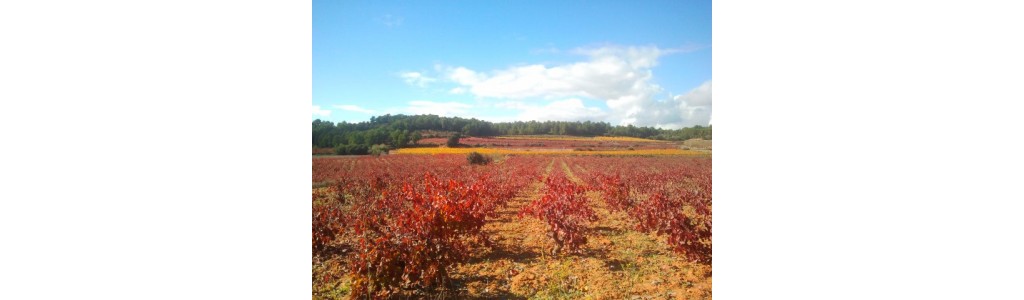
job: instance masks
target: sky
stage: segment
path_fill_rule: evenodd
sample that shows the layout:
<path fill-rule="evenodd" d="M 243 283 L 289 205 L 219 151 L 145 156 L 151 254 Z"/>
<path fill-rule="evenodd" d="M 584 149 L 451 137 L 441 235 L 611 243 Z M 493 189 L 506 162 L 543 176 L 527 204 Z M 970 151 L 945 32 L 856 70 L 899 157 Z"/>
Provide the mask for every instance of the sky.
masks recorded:
<path fill-rule="evenodd" d="M 355 122 L 368 121 L 371 116 L 390 114 L 430 114 L 480 119 L 495 122 L 518 121 L 602 121 L 617 125 L 651 126 L 670 129 L 711 123 L 711 1 L 330 1 L 313 1 L 312 119 Z"/>

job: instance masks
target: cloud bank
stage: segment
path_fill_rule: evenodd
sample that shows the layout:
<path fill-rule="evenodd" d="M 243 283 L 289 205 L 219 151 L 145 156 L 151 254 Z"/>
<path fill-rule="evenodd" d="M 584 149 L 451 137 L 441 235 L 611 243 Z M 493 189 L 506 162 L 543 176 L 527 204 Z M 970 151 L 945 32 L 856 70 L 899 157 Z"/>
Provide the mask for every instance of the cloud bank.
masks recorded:
<path fill-rule="evenodd" d="M 519 110 L 519 120 L 590 120 L 607 121 L 614 124 L 676 128 L 695 125 L 707 125 L 710 120 L 711 108 L 711 80 L 707 81 L 682 95 L 657 99 L 664 92 L 663 88 L 654 83 L 652 70 L 658 63 L 658 58 L 669 54 L 689 51 L 694 49 L 663 49 L 651 46 L 639 47 L 606 46 L 597 48 L 583 48 L 572 50 L 575 54 L 585 57 L 586 61 L 550 66 L 535 64 L 482 72 L 463 67 L 441 67 L 443 79 L 457 86 L 448 91 L 452 94 L 471 94 L 480 99 L 506 100 L 498 103 L 494 107 Z M 417 72 L 404 77 L 407 83 L 423 86 L 434 80 Z M 604 101 L 607 108 L 585 106 L 580 97 Z M 547 103 L 541 105 L 524 102 L 529 100 Z"/>
<path fill-rule="evenodd" d="M 600 108 L 592 107 L 587 107 L 581 99 L 574 98 L 564 100 L 554 101 L 544 105 L 529 104 L 519 101 L 513 101 L 503 102 L 495 104 L 496 108 L 510 109 L 520 111 L 514 120 L 557 121 L 572 121 L 603 120 L 607 118 L 608 114 Z"/>

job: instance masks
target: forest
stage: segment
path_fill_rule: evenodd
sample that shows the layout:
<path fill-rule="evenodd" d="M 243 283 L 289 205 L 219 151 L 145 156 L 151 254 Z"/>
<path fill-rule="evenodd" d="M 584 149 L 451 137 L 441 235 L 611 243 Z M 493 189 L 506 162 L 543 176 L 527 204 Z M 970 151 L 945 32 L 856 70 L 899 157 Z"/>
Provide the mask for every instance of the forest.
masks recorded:
<path fill-rule="evenodd" d="M 578 121 L 544 121 L 489 122 L 473 118 L 447 117 L 432 115 L 388 115 L 371 117 L 369 122 L 348 123 L 343 121 L 338 123 L 317 119 L 312 122 L 312 146 L 322 148 L 335 148 L 338 154 L 366 154 L 373 145 L 386 145 L 392 148 L 401 148 L 414 144 L 428 132 L 447 132 L 476 137 L 508 135 L 561 135 L 590 137 L 599 136 L 620 136 L 673 141 L 680 141 L 696 138 L 712 140 L 712 126 L 697 126 L 678 129 L 663 129 L 647 127 L 612 125 L 606 122 Z"/>

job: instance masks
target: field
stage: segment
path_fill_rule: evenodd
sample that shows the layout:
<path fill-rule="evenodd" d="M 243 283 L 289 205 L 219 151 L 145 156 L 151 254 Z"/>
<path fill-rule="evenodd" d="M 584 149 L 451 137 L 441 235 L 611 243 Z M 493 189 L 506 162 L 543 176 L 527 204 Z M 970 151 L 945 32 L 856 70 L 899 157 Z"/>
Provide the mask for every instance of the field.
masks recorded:
<path fill-rule="evenodd" d="M 466 137 L 461 139 L 460 143 L 467 146 L 495 148 L 513 148 L 517 149 L 528 148 L 532 149 L 607 150 L 650 149 L 678 149 L 680 143 L 627 137 L 606 137 L 602 136 L 596 137 L 556 136 L 498 136 L 496 137 Z M 444 145 L 447 138 L 426 138 L 418 142 L 422 144 L 435 145 Z"/>
<path fill-rule="evenodd" d="M 565 154 L 578 155 L 655 155 L 688 155 L 697 156 L 706 155 L 707 153 L 694 150 L 672 149 L 651 149 L 629 150 L 589 150 L 557 149 L 539 148 L 541 149 L 521 148 L 468 148 L 424 147 L 422 148 L 404 148 L 391 151 L 392 154 L 467 154 L 471 152 L 477 152 L 483 154 L 500 154 L 533 155 Z"/>
<path fill-rule="evenodd" d="M 711 298 L 711 157 L 707 155 L 616 156 L 516 155 L 492 153 L 493 162 L 483 165 L 468 164 L 466 154 L 396 155 L 349 157 L 314 157 L 312 163 L 312 251 L 313 298 L 483 298 L 698 299 Z"/>

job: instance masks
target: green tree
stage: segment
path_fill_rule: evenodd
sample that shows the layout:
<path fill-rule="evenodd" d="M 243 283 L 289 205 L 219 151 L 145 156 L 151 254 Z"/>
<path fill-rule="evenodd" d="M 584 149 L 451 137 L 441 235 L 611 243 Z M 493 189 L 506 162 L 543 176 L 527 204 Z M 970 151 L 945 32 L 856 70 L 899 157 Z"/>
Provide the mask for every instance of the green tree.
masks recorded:
<path fill-rule="evenodd" d="M 417 142 L 422 139 L 422 136 L 420 132 L 418 131 L 417 131 L 412 134 L 411 142 L 414 144 L 415 144 L 419 143 Z"/>
<path fill-rule="evenodd" d="M 460 132 L 469 136 L 512 135 L 555 134 L 586 136 L 612 135 L 680 141 L 695 138 L 712 139 L 712 126 L 696 126 L 672 130 L 649 127 L 623 126 L 619 125 L 613 126 L 607 122 L 523 121 L 496 123 L 470 118 L 444 117 L 433 115 L 384 115 L 372 117 L 370 122 L 349 123 L 344 121 L 337 123 L 317 119 L 312 122 L 312 145 L 323 148 L 344 145 L 362 145 L 368 149 L 370 145 L 387 144 L 400 148 L 403 144 L 418 143 L 423 137 L 420 131 L 427 130 L 446 132 Z M 401 139 L 401 133 L 405 133 L 405 143 Z M 358 152 L 363 149 L 350 148 Z"/>
<path fill-rule="evenodd" d="M 369 148 L 369 153 L 375 156 L 378 156 L 382 154 L 387 154 L 390 149 L 387 145 L 381 144 L 377 144 Z"/>
<path fill-rule="evenodd" d="M 398 134 L 397 139 L 395 143 L 396 148 L 399 148 L 406 147 L 408 142 L 407 134 L 404 132 Z"/>
<path fill-rule="evenodd" d="M 459 133 L 456 133 L 450 137 L 447 141 L 446 145 L 449 147 L 456 147 L 459 143 L 461 136 Z"/>

